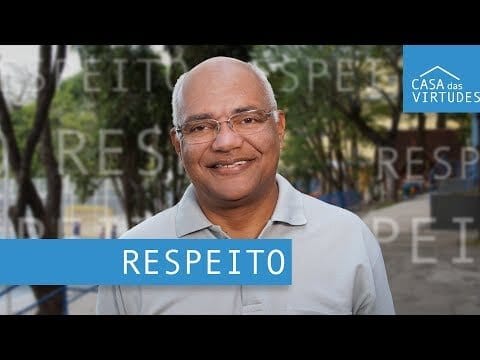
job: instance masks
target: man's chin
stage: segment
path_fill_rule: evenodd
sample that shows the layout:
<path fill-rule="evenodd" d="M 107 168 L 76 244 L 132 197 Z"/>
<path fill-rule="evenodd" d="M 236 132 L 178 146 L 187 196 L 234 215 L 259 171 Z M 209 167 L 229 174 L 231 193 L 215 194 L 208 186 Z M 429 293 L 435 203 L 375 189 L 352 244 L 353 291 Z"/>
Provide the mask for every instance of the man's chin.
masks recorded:
<path fill-rule="evenodd" d="M 249 194 L 247 193 L 221 193 L 217 195 L 217 197 L 219 200 L 235 202 L 240 201 L 243 199 L 247 198 Z"/>
<path fill-rule="evenodd" d="M 251 192 L 247 191 L 229 190 L 223 191 L 219 191 L 219 189 L 215 189 L 213 193 L 211 195 L 211 199 L 216 199 L 217 201 L 222 202 L 226 204 L 238 205 L 246 201 L 247 201 L 251 194 Z"/>

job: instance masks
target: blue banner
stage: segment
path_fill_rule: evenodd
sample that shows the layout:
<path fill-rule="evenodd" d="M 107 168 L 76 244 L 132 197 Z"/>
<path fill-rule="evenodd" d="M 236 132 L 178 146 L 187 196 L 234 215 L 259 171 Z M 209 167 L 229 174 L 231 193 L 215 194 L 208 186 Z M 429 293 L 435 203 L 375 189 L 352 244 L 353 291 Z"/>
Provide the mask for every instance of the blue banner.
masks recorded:
<path fill-rule="evenodd" d="M 48 240 L 42 239 L 30 240 L 10 239 L 0 241 L 0 284 L 13 285 L 182 285 L 291 285 L 291 239 L 205 240 L 180 239 L 158 240 L 122 239 L 110 240 L 100 239 Z"/>
<path fill-rule="evenodd" d="M 462 113 L 480 112 L 480 45 L 405 45 L 403 49 L 403 111 L 408 113 L 425 112 Z"/>

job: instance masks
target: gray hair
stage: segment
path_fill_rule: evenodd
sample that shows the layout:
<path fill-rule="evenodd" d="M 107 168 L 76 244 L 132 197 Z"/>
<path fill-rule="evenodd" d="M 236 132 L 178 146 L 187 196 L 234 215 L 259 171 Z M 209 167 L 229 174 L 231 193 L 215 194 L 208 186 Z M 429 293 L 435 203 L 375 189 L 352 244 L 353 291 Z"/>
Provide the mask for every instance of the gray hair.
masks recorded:
<path fill-rule="evenodd" d="M 172 110 L 173 124 L 175 127 L 179 125 L 181 120 L 181 96 L 185 80 L 190 71 L 188 71 L 180 76 L 177 81 L 175 85 L 173 90 L 172 101 Z M 276 110 L 277 108 L 277 103 L 273 89 L 271 85 L 266 76 L 265 72 L 253 63 L 244 63 L 249 66 L 250 70 L 254 72 L 260 80 L 265 90 L 267 100 L 271 109 Z"/>

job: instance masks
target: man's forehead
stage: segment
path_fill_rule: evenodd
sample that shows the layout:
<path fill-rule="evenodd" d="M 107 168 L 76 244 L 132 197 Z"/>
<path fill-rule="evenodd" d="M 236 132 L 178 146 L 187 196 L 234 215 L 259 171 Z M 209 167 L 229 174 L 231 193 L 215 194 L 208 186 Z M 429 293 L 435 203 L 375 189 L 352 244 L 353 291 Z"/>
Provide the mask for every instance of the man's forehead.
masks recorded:
<path fill-rule="evenodd" d="M 223 111 L 231 112 L 240 107 L 263 107 L 266 99 L 266 94 L 261 82 L 254 78 L 246 72 L 240 73 L 231 73 L 225 76 L 209 73 L 211 74 L 202 73 L 201 76 L 190 77 L 185 83 L 182 93 L 182 107 L 185 112 L 198 112 Z"/>

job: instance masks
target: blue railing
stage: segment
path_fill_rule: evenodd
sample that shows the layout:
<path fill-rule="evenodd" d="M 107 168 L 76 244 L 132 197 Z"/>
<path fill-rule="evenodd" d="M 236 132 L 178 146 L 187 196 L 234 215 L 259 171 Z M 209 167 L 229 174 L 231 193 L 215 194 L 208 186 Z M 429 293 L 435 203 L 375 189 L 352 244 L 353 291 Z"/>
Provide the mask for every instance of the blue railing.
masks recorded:
<path fill-rule="evenodd" d="M 7 295 L 9 293 L 18 287 L 20 286 L 16 285 L 14 286 L 9 286 L 4 289 L 5 290 L 0 291 L 0 299 L 3 296 Z"/>
<path fill-rule="evenodd" d="M 59 294 L 63 292 L 65 300 L 62 313 L 65 315 L 68 315 L 68 306 L 82 297 L 86 295 L 91 292 L 97 292 L 98 285 L 94 285 L 87 288 L 83 288 L 70 286 L 62 286 L 49 293 L 38 300 L 20 310 L 15 312 L 14 315 L 23 315 L 29 312 L 50 299 L 54 296 Z M 0 298 L 10 293 L 14 290 L 20 286 L 14 285 L 16 286 L 9 286 L 0 292 Z M 71 291 L 78 293 L 68 298 L 68 292 L 73 292 Z"/>

